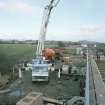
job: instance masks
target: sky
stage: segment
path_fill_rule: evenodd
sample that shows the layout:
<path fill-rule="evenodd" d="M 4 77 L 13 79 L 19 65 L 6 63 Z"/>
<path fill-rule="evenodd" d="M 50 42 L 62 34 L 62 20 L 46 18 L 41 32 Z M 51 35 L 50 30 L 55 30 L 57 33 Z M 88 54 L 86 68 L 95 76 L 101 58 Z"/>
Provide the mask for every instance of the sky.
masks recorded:
<path fill-rule="evenodd" d="M 92 41 L 105 42 L 105 0 L 60 0 L 60 1 L 56 8 L 53 9 L 49 22 L 47 30 L 46 39 L 47 40 L 57 40 L 72 41 L 87 40 Z M 4 40 L 12 39 L 25 40 L 29 40 L 31 39 L 36 40 L 39 38 L 40 30 L 42 19 L 43 11 L 44 7 L 48 4 L 50 0 L 0 0 L 0 39 L 6 39 Z"/>

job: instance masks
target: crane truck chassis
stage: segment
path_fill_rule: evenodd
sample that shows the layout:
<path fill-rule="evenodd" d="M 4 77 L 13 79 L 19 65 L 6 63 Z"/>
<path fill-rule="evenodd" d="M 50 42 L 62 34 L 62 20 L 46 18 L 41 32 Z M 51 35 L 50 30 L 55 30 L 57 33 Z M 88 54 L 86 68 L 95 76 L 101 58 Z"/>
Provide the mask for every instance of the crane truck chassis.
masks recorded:
<path fill-rule="evenodd" d="M 32 65 L 32 82 L 39 81 L 49 81 L 50 76 L 50 72 L 49 65 L 48 66 L 47 61 L 41 59 L 35 60 L 37 59 L 34 59 Z"/>

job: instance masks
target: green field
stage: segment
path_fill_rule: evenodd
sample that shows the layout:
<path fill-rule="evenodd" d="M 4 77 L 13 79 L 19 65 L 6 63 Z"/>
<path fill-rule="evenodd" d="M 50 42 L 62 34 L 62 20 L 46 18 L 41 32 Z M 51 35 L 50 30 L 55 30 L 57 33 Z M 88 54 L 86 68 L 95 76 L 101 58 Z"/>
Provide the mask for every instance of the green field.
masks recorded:
<path fill-rule="evenodd" d="M 0 72 L 5 73 L 7 73 L 11 71 L 13 67 L 13 65 L 17 64 L 22 63 L 27 60 L 29 61 L 30 60 L 34 58 L 35 58 L 36 46 L 37 45 L 27 44 L 0 44 Z M 75 51 L 66 51 L 64 50 L 64 54 L 65 56 L 74 55 L 75 53 Z M 55 49 L 54 47 L 58 48 L 56 49 L 62 49 L 60 48 L 64 49 L 65 48 L 63 47 L 58 47 L 55 45 L 48 45 L 44 47 L 46 47 Z"/>
<path fill-rule="evenodd" d="M 105 83 L 105 60 L 100 60 L 102 61 L 98 61 L 96 62 L 98 66 L 99 70 L 103 80 L 104 80 Z"/>
<path fill-rule="evenodd" d="M 96 62 L 98 66 L 99 70 L 105 70 L 105 61 L 103 60 L 99 61 L 96 61 Z"/>
<path fill-rule="evenodd" d="M 35 57 L 35 52 L 36 46 L 31 44 L 0 44 L 0 72 L 4 72 L 3 73 L 10 71 L 14 64 L 16 64 L 24 61 L 25 60 L 29 60 Z"/>

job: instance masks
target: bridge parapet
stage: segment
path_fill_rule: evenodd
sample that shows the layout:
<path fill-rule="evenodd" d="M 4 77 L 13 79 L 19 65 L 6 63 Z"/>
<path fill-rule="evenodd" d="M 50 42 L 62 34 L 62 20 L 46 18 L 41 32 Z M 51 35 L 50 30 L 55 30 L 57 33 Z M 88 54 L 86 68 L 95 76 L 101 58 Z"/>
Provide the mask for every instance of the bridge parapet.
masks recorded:
<path fill-rule="evenodd" d="M 89 88 L 90 98 L 89 96 L 90 100 L 90 105 L 105 105 L 105 85 L 100 73 L 97 65 L 95 61 L 91 55 L 89 57 Z"/>
<path fill-rule="evenodd" d="M 94 83 L 94 87 L 96 96 L 97 105 L 105 105 L 105 85 L 100 73 L 97 65 L 94 59 L 91 57 L 90 60 L 91 68 L 93 76 Z"/>

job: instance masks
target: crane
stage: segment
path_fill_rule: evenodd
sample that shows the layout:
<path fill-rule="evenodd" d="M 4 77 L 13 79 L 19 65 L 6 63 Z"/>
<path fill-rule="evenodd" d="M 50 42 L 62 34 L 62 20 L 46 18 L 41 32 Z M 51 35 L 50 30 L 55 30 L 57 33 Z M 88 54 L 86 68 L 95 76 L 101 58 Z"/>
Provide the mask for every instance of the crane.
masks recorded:
<path fill-rule="evenodd" d="M 42 52 L 44 49 L 44 43 L 46 39 L 46 34 L 47 28 L 49 21 L 50 15 L 53 8 L 56 7 L 60 0 L 55 1 L 57 0 L 50 0 L 50 2 L 46 7 L 45 5 L 44 12 L 42 22 L 40 32 L 38 43 L 36 53 L 36 57 L 38 58 L 42 57 Z"/>
<path fill-rule="evenodd" d="M 43 18 L 41 26 L 39 38 L 37 47 L 36 52 L 36 59 L 33 59 L 32 68 L 32 81 L 49 81 L 49 77 L 50 73 L 49 74 L 50 70 L 49 72 L 49 65 L 45 62 L 47 61 L 43 59 L 42 53 L 44 49 L 44 43 L 46 39 L 46 34 L 47 28 L 49 21 L 50 15 L 53 8 L 56 7 L 60 0 L 55 1 L 57 0 L 50 0 L 50 2 L 46 7 L 45 5 L 44 11 Z"/>

